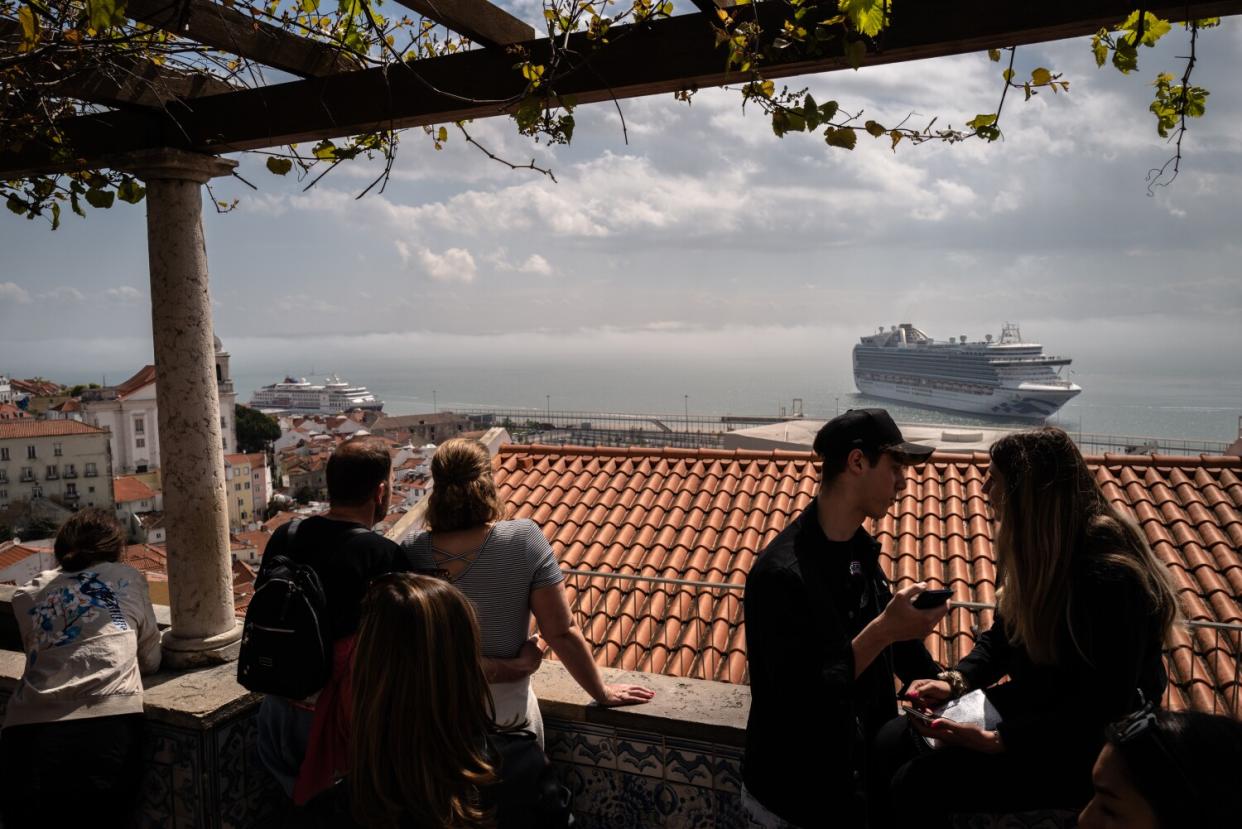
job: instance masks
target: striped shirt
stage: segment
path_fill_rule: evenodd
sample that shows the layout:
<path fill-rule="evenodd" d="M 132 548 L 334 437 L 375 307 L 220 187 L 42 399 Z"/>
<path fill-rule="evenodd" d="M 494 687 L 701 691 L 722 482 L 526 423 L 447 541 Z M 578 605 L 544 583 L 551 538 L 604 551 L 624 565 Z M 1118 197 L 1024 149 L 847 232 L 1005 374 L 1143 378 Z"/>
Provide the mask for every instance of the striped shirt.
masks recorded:
<path fill-rule="evenodd" d="M 483 656 L 493 658 L 514 658 L 530 635 L 531 625 L 530 593 L 534 590 L 560 583 L 564 579 L 556 557 L 538 525 L 528 519 L 496 522 L 474 558 L 452 582 L 473 602 L 480 624 Z M 430 531 L 414 531 L 404 539 L 402 546 L 412 568 L 425 570 L 437 568 L 432 548 Z"/>

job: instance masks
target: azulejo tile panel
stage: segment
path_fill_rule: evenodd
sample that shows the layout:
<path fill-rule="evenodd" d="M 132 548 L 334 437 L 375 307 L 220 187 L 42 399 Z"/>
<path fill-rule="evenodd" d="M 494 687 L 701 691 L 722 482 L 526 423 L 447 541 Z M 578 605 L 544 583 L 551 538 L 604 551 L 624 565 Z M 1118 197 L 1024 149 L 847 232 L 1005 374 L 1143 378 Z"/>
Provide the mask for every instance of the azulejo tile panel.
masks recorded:
<path fill-rule="evenodd" d="M 744 829 L 747 824 L 740 802 L 740 750 L 733 746 L 668 737 L 656 732 L 615 729 L 546 719 L 548 751 L 563 781 L 575 793 L 575 813 L 583 827 L 606 826 L 610 829 L 646 829 L 651 826 L 672 829 Z M 607 767 L 610 757 L 616 761 Z"/>

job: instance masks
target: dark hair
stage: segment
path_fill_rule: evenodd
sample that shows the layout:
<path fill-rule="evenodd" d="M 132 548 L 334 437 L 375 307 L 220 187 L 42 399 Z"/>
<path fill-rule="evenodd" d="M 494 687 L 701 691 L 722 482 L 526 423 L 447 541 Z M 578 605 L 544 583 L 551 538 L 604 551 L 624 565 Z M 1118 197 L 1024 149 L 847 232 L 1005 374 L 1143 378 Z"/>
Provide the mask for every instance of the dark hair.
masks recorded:
<path fill-rule="evenodd" d="M 821 483 L 825 485 L 829 484 L 845 471 L 848 457 L 855 448 L 862 452 L 869 465 L 874 467 L 884 453 L 883 449 L 869 447 L 847 446 L 829 456 L 822 456 Z"/>
<path fill-rule="evenodd" d="M 504 518 L 505 510 L 496 490 L 493 478 L 492 461 L 485 446 L 480 441 L 464 438 L 453 438 L 442 444 L 433 455 L 431 469 L 434 486 L 428 498 L 424 524 L 433 531 L 447 532 L 471 528 Z"/>
<path fill-rule="evenodd" d="M 1162 829 L 1177 827 L 1214 827 L 1235 825 L 1242 808 L 1242 794 L 1238 786 L 1237 775 L 1242 766 L 1242 724 L 1230 718 L 1197 712 L 1174 712 L 1157 710 L 1145 729 L 1131 735 L 1124 734 L 1124 722 L 1108 732 L 1108 740 L 1121 760 L 1130 781 L 1152 808 Z"/>
<path fill-rule="evenodd" d="M 82 570 L 100 562 L 117 562 L 125 548 L 126 533 L 113 514 L 103 508 L 85 508 L 72 515 L 58 531 L 54 544 L 54 554 L 57 561 L 65 571 Z"/>
<path fill-rule="evenodd" d="M 489 818 L 479 801 L 479 790 L 498 778 L 484 751 L 493 718 L 493 704 L 482 665 L 480 634 L 471 600 L 445 580 L 405 573 L 382 576 L 373 582 L 364 600 L 354 656 L 350 787 L 350 800 L 355 821 L 368 827 L 481 827 Z"/>
<path fill-rule="evenodd" d="M 387 445 L 383 439 L 371 436 L 360 436 L 344 441 L 329 458 L 326 469 L 326 477 L 329 499 L 332 504 L 342 506 L 359 506 L 368 502 L 379 485 L 388 481 L 392 462 Z"/>

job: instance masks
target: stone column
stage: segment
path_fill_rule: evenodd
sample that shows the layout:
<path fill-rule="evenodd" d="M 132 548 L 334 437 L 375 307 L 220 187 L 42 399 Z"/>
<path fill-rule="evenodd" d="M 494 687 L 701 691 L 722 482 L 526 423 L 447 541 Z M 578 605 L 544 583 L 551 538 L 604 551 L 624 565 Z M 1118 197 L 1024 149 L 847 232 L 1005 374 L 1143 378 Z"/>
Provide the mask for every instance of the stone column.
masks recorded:
<path fill-rule="evenodd" d="M 165 149 L 136 153 L 115 166 L 130 171 L 145 181 L 157 403 L 172 627 L 163 637 L 164 664 L 181 668 L 236 659 L 242 631 L 234 612 L 227 501 L 206 252 L 202 223 L 202 185 L 212 178 L 230 173 L 237 162 L 201 154 Z"/>

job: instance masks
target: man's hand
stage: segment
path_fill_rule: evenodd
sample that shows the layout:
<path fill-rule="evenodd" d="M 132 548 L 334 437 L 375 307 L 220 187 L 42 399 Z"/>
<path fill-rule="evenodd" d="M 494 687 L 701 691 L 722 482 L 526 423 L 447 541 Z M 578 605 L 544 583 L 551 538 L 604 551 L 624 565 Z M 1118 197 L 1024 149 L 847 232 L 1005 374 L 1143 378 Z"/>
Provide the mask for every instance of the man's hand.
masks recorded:
<path fill-rule="evenodd" d="M 905 697 L 919 707 L 929 709 L 942 705 L 952 698 L 952 690 L 950 684 L 946 681 L 934 679 L 918 679 L 911 683 L 908 688 Z"/>
<path fill-rule="evenodd" d="M 543 658 L 543 653 L 538 644 L 538 637 L 532 636 L 522 645 L 516 658 L 520 666 L 525 669 L 527 674 L 532 674 L 540 668 Z"/>
<path fill-rule="evenodd" d="M 897 591 L 879 618 L 889 639 L 894 642 L 912 640 L 921 640 L 931 633 L 950 608 L 948 603 L 932 608 L 921 610 L 913 606 L 912 600 L 926 589 L 926 583 L 920 582 Z"/>
<path fill-rule="evenodd" d="M 1005 750 L 999 732 L 992 730 L 985 730 L 978 726 L 945 719 L 936 719 L 928 726 L 916 720 L 911 720 L 911 727 L 924 736 L 939 741 L 942 745 L 961 748 L 989 754 L 1000 753 Z"/>

